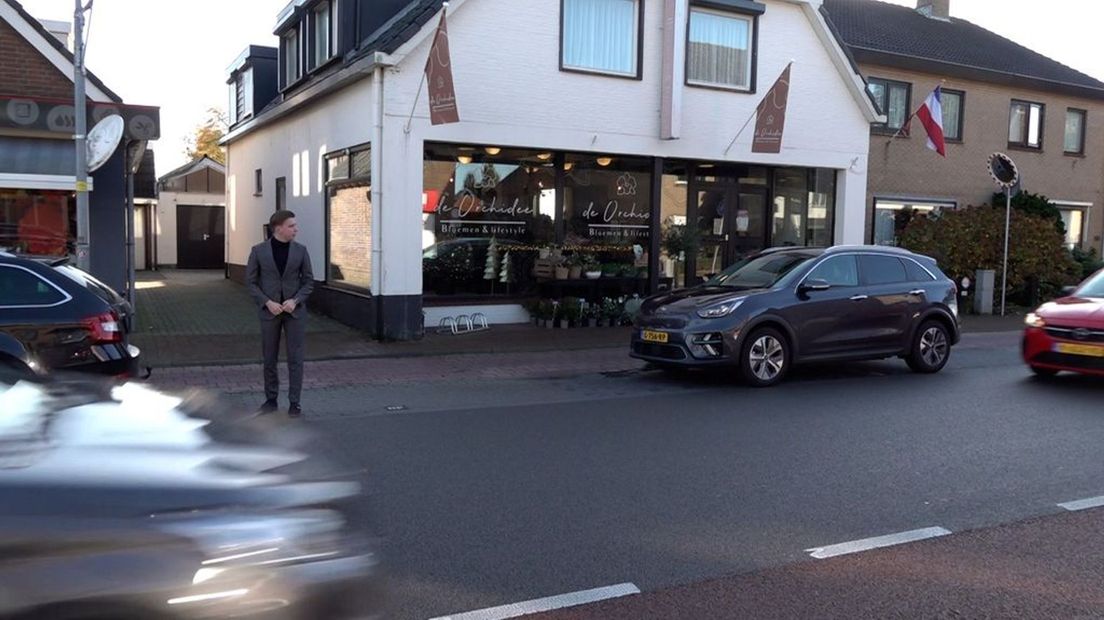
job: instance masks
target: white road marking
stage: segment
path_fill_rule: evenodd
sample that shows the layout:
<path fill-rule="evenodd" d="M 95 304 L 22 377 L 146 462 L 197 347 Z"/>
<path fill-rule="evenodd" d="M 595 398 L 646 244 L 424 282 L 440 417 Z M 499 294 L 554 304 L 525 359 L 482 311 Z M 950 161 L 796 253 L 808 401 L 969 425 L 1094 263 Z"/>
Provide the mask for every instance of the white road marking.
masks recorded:
<path fill-rule="evenodd" d="M 948 530 L 940 526 L 920 529 L 842 543 L 804 550 L 814 558 L 822 559 L 901 544 L 947 535 L 952 533 Z"/>
<path fill-rule="evenodd" d="M 640 593 L 639 589 L 631 582 L 616 585 L 564 594 L 453 615 L 439 617 L 432 620 L 499 620 L 518 617 L 524 615 L 547 611 Z"/>
<path fill-rule="evenodd" d="M 1063 503 L 1059 503 L 1058 506 L 1069 511 L 1075 511 L 1104 506 L 1104 496 L 1100 496 L 1098 497 L 1089 498 Z"/>

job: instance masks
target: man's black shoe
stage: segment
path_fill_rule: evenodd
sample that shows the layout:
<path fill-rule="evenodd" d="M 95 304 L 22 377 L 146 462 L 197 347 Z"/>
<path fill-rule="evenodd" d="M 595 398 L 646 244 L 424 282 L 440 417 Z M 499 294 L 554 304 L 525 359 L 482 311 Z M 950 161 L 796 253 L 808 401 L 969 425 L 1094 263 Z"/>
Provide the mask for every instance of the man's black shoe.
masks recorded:
<path fill-rule="evenodd" d="M 302 408 L 298 405 L 291 405 L 288 410 L 289 417 L 294 418 L 298 418 L 302 416 Z"/>
<path fill-rule="evenodd" d="M 268 400 L 258 408 L 257 412 L 261 414 L 266 414 L 276 412 L 278 409 L 278 405 L 277 401 L 273 400 Z"/>

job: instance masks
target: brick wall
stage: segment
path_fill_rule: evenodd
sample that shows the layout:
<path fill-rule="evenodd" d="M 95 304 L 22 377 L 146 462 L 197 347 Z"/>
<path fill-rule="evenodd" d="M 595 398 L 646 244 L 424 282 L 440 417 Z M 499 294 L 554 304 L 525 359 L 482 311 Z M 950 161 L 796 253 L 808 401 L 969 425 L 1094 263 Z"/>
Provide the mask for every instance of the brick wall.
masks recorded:
<path fill-rule="evenodd" d="M 371 213 L 370 190 L 366 185 L 339 189 L 331 196 L 329 205 L 330 257 L 330 272 L 326 281 L 343 283 L 366 289 L 371 287 L 372 266 L 371 261 Z M 316 278 L 321 274 L 316 273 Z"/>
<path fill-rule="evenodd" d="M 912 121 L 911 136 L 890 140 L 890 136 L 872 134 L 870 147 L 867 208 L 872 214 L 874 197 L 894 197 L 954 201 L 963 206 L 988 202 L 996 188 L 988 174 L 986 164 L 988 156 L 995 151 L 1006 152 L 1016 162 L 1023 178 L 1023 189 L 1057 200 L 1093 203 L 1083 245 L 1100 250 L 1104 233 L 1104 101 L 958 79 L 946 78 L 943 88 L 965 92 L 962 142 L 946 144 L 946 160 L 926 147 L 926 135 L 919 120 Z M 1046 104 L 1042 150 L 1027 150 L 1008 146 L 1008 131 L 1012 98 Z M 873 65 L 862 65 L 864 76 L 912 83 L 911 112 L 919 106 L 942 77 Z M 1063 145 L 1067 107 L 1087 110 L 1085 155 L 1080 156 L 1065 155 Z M 867 217 L 867 239 L 871 239 L 872 217 Z"/>
<path fill-rule="evenodd" d="M 24 96 L 34 98 L 50 98 L 71 100 L 73 96 L 73 82 L 45 58 L 25 39 L 6 22 L 0 19 L 0 94 Z"/>

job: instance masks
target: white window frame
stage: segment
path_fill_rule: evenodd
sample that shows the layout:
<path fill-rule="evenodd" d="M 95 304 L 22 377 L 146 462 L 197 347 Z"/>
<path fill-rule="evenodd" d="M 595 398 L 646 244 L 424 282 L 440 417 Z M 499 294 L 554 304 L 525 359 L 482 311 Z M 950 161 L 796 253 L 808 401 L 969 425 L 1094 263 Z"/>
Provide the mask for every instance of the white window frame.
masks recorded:
<path fill-rule="evenodd" d="M 753 92 L 754 84 L 756 56 L 755 44 L 756 36 L 756 21 L 755 16 L 698 6 L 691 6 L 687 15 L 686 53 L 686 85 L 729 90 L 740 92 Z M 690 46 L 692 42 L 690 37 L 692 20 L 695 13 L 707 14 L 737 20 L 745 21 L 748 25 L 748 63 L 746 76 L 746 82 L 742 85 L 696 80 L 691 78 L 691 61 Z"/>
<path fill-rule="evenodd" d="M 45 283 L 63 296 L 60 301 L 50 304 L 12 304 L 0 305 L 0 309 L 42 309 L 53 308 L 64 304 L 68 302 L 72 299 L 71 295 L 57 285 L 31 270 L 20 265 L 7 264 L 0 265 L 0 269 L 9 269 L 20 270 L 28 273 L 39 280 Z"/>
<path fill-rule="evenodd" d="M 632 59 L 633 67 L 630 72 L 623 72 L 585 66 L 569 65 L 566 60 L 566 45 L 567 27 L 566 18 L 567 0 L 561 0 L 560 20 L 561 24 L 560 43 L 560 66 L 562 71 L 578 72 L 626 78 L 635 79 L 640 79 L 642 75 L 642 56 L 641 52 L 642 40 L 642 0 L 632 0 L 634 7 L 634 18 L 632 30 L 633 42 L 633 55 Z"/>
<path fill-rule="evenodd" d="M 928 214 L 938 209 L 957 209 L 958 205 L 955 201 L 943 199 L 918 198 L 895 196 L 875 196 L 873 202 L 873 209 L 871 237 L 872 245 L 885 245 L 889 247 L 895 247 L 887 244 L 879 244 L 877 239 L 878 229 L 878 213 L 880 204 L 896 205 L 891 207 L 883 207 L 883 210 L 892 211 L 900 211 L 908 207 Z"/>
<path fill-rule="evenodd" d="M 299 81 L 303 77 L 302 64 L 303 46 L 302 35 L 304 28 L 301 23 L 280 36 L 281 42 L 280 46 L 281 54 L 281 75 L 285 89 Z M 294 58 L 289 52 L 290 44 L 294 40 L 295 50 Z"/>
<path fill-rule="evenodd" d="M 1051 200 L 1052 204 L 1061 211 L 1082 211 L 1082 219 L 1080 235 L 1080 242 L 1075 244 L 1065 243 L 1066 247 L 1070 248 L 1077 247 L 1085 247 L 1090 227 L 1090 218 L 1094 205 L 1090 202 L 1059 200 Z"/>
<path fill-rule="evenodd" d="M 310 49 L 308 53 L 308 70 L 312 71 L 327 63 L 334 55 L 333 35 L 334 29 L 333 6 L 330 0 L 324 0 L 311 9 L 310 16 L 308 21 L 310 33 Z M 326 45 L 324 50 L 320 50 L 319 39 L 319 16 L 325 6 L 327 16 L 327 21 L 325 29 Z"/>

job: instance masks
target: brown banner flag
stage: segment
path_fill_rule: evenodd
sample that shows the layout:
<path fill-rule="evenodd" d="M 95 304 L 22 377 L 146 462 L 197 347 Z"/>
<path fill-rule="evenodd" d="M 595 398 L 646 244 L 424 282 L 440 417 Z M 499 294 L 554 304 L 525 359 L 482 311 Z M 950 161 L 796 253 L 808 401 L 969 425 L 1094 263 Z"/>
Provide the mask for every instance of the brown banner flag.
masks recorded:
<path fill-rule="evenodd" d="M 449 42 L 446 19 L 447 7 L 442 13 L 441 20 L 436 32 L 430 51 L 425 70 L 426 78 L 429 84 L 429 95 L 430 117 L 433 125 L 453 123 L 459 122 L 459 117 L 451 65 Z"/>
<path fill-rule="evenodd" d="M 792 62 L 785 69 L 760 103 L 757 109 L 756 125 L 752 148 L 752 152 L 759 153 L 780 153 L 784 128 L 790 81 L 790 73 Z"/>

